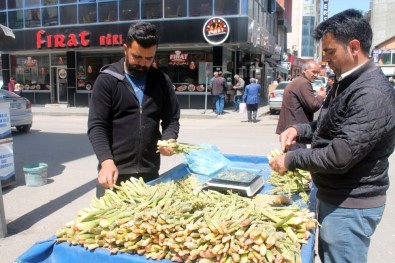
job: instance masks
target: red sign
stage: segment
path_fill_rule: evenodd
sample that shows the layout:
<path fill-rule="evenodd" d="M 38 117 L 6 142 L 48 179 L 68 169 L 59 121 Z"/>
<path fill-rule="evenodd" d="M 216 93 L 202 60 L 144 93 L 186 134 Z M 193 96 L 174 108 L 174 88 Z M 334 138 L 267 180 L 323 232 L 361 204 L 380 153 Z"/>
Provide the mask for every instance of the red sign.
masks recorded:
<path fill-rule="evenodd" d="M 89 32 L 85 31 L 80 32 L 78 35 L 70 33 L 68 36 L 66 36 L 62 34 L 50 35 L 46 35 L 45 31 L 43 30 L 39 30 L 36 34 L 36 45 L 38 49 L 42 48 L 44 46 L 48 48 L 55 48 L 76 47 L 80 46 L 80 45 L 84 47 L 88 46 L 90 41 L 89 38 Z"/>

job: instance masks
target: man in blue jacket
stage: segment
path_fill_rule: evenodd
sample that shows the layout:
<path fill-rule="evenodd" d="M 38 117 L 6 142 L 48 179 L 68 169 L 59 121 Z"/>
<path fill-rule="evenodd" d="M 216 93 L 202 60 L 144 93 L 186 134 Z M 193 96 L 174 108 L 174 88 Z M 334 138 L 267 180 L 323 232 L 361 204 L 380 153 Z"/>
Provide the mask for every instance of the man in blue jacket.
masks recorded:
<path fill-rule="evenodd" d="M 245 90 L 243 96 L 243 101 L 246 103 L 247 111 L 248 122 L 256 122 L 258 106 L 260 101 L 260 96 L 261 88 L 260 84 L 258 84 L 255 78 L 251 78 L 250 80 L 250 84 L 248 84 L 245 88 Z"/>
<path fill-rule="evenodd" d="M 318 25 L 313 34 L 314 39 L 322 41 L 323 57 L 335 74 L 336 80 L 325 101 L 317 121 L 312 123 L 292 125 L 279 136 L 283 152 L 295 142 L 311 143 L 311 149 L 301 149 L 286 153 L 270 160 L 270 166 L 276 171 L 283 173 L 287 170 L 301 169 L 310 171 L 317 189 L 318 207 L 318 219 L 320 226 L 318 242 L 318 251 L 321 262 L 367 262 L 367 258 L 370 239 L 382 217 L 386 201 L 386 192 L 389 186 L 389 156 L 393 153 L 395 145 L 395 90 L 382 72 L 369 57 L 373 34 L 370 24 L 359 11 L 351 9 L 335 15 Z"/>
<path fill-rule="evenodd" d="M 114 185 L 134 177 L 142 177 L 146 182 L 157 178 L 160 166 L 160 156 L 157 152 L 157 140 L 164 140 L 174 141 L 178 138 L 180 111 L 175 92 L 168 76 L 151 66 L 155 56 L 159 40 L 159 35 L 155 25 L 148 23 L 138 23 L 130 27 L 125 44 L 123 45 L 125 57 L 117 62 L 103 67 L 93 87 L 88 120 L 88 135 L 99 162 L 97 197 L 103 196 L 106 188 L 112 189 Z M 172 149 L 167 147 L 160 147 L 159 152 L 164 155 L 173 155 Z"/>

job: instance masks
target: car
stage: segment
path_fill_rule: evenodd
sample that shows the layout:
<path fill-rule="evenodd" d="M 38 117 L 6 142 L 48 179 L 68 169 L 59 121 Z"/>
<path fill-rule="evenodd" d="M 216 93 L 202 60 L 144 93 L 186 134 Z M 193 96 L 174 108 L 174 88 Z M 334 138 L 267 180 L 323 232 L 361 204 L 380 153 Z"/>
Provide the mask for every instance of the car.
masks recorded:
<path fill-rule="evenodd" d="M 32 126 L 33 116 L 31 106 L 31 102 L 26 98 L 20 96 L 12 92 L 5 90 L 0 90 L 0 101 L 10 102 L 10 115 L 11 127 L 15 127 L 18 131 L 24 133 L 29 132 Z"/>
<path fill-rule="evenodd" d="M 323 90 L 325 89 L 325 85 L 323 81 L 320 79 L 316 79 L 313 83 L 312 81 L 312 85 L 314 92 L 315 96 L 316 95 L 318 91 Z"/>
<path fill-rule="evenodd" d="M 282 102 L 283 98 L 283 94 L 286 87 L 290 82 L 291 81 L 282 81 L 284 82 L 280 82 L 276 87 L 269 95 L 269 109 L 271 114 L 273 114 L 280 111 L 281 109 Z"/>

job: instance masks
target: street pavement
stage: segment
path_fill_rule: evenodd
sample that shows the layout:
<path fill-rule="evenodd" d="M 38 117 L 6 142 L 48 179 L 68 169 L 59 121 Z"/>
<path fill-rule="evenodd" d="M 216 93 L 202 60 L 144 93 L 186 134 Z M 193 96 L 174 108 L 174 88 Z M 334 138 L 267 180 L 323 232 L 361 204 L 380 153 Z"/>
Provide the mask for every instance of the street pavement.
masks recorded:
<path fill-rule="evenodd" d="M 88 109 L 72 107 L 68 108 L 57 105 L 33 106 L 34 121 L 32 129 L 28 134 L 23 134 L 13 131 L 13 143 L 16 179 L 16 184 L 3 189 L 3 197 L 8 235 L 0 241 L 0 263 L 10 263 L 37 242 L 50 238 L 58 228 L 75 218 L 78 211 L 88 207 L 95 192 L 97 161 L 86 135 Z M 181 128 L 179 141 L 190 143 L 209 143 L 217 145 L 221 152 L 228 154 L 249 155 L 268 155 L 272 149 L 279 148 L 278 136 L 274 132 L 276 127 L 278 116 L 269 115 L 267 105 L 259 108 L 258 113 L 259 117 L 257 123 L 248 123 L 246 114 L 234 113 L 231 108 L 227 108 L 224 115 L 217 115 L 210 110 L 181 110 Z M 388 194 L 388 202 L 383 219 L 373 237 L 368 262 L 375 263 L 394 262 L 395 250 L 395 229 L 391 218 L 395 218 L 395 188 L 392 184 Z M 31 162 L 43 162 L 48 163 L 48 184 L 38 187 L 26 187 L 22 166 Z M 169 157 L 163 157 L 160 173 L 167 171 L 184 161 L 183 156 L 178 155 Z M 390 158 L 390 178 L 394 177 L 395 153 Z"/>

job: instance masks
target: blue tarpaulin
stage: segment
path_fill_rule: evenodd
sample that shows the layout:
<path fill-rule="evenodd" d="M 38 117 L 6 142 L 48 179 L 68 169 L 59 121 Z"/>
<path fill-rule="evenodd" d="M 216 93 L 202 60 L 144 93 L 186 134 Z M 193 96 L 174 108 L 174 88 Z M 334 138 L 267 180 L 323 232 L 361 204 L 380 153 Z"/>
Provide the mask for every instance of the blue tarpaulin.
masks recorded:
<path fill-rule="evenodd" d="M 110 254 L 109 250 L 100 248 L 90 251 L 81 246 L 74 246 L 66 242 L 55 244 L 55 235 L 46 240 L 38 242 L 14 261 L 14 263 L 81 263 L 105 262 L 107 263 L 154 262 L 158 261 L 148 259 L 142 256 L 125 253 Z M 260 156 L 224 155 L 231 161 L 231 167 L 251 169 L 258 169 L 262 171 L 264 179 L 268 179 L 271 170 L 268 164 L 268 158 Z M 173 180 L 178 180 L 190 173 L 186 164 L 180 164 L 165 173 L 158 179 L 149 183 L 166 182 Z M 303 263 L 309 263 L 314 262 L 314 254 L 315 230 L 314 230 L 307 243 L 302 245 L 302 259 Z M 314 186 L 310 196 L 309 210 L 316 211 L 315 207 L 316 203 L 315 192 Z M 264 193 L 268 191 L 273 187 L 269 184 L 265 184 L 259 193 Z M 173 262 L 168 260 L 161 260 L 162 263 L 168 263 Z"/>

